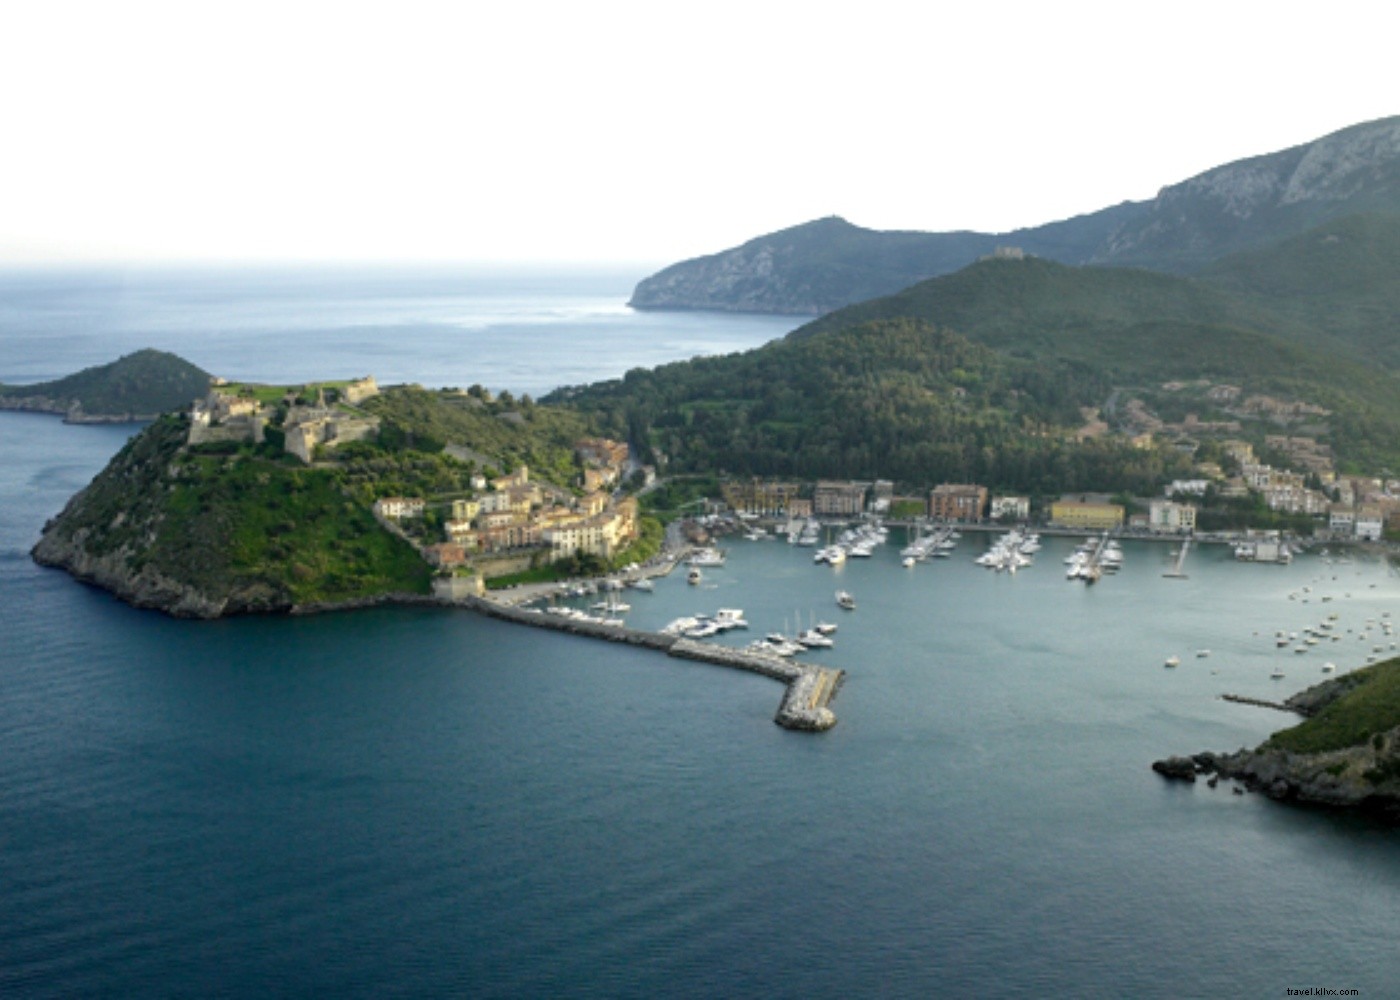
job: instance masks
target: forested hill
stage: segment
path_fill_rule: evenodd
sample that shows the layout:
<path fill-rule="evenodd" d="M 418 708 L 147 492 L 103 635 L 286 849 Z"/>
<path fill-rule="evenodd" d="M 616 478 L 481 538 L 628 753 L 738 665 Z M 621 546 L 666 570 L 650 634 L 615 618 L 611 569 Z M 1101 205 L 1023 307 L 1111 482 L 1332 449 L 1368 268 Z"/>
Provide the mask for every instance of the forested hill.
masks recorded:
<path fill-rule="evenodd" d="M 1152 489 L 1163 475 L 1183 474 L 1188 466 L 1181 456 L 1104 441 L 1075 442 L 1064 431 L 1081 423 L 1080 407 L 1099 405 L 1113 390 L 1107 377 L 1089 366 L 1073 362 L 1033 362 L 1006 356 L 927 322 L 903 317 L 860 324 L 808 339 L 785 339 L 753 351 L 634 371 L 619 381 L 557 392 L 551 400 L 568 402 L 594 415 L 608 430 L 649 446 L 668 470 L 818 477 L 890 478 L 909 485 L 971 480 L 1031 491 L 1107 488 Z"/>
<path fill-rule="evenodd" d="M 1326 419 L 1309 429 L 1345 463 L 1372 468 L 1400 466 L 1400 409 L 1394 376 L 1358 360 L 1349 343 L 1318 331 L 1299 313 L 1269 307 L 1263 296 L 1237 294 L 1221 284 L 1131 269 L 1074 267 L 1028 258 L 987 260 L 891 296 L 836 311 L 757 351 L 629 373 L 625 380 L 557 394 L 603 417 L 615 432 L 652 445 L 675 468 L 809 476 L 881 476 L 912 484 L 968 479 L 1016 490 L 1149 488 L 1180 457 L 1156 452 L 1129 453 L 1106 441 L 1073 441 L 1086 416 L 1120 397 L 1163 403 L 1165 383 L 1201 379 L 1326 410 Z"/>
<path fill-rule="evenodd" d="M 1392 467 L 1400 453 L 1400 389 L 1394 373 L 1378 365 L 1374 343 L 1388 343 L 1394 314 L 1383 307 L 1395 294 L 1387 265 L 1355 270 L 1349 286 L 1303 285 L 1288 293 L 1273 275 L 1307 268 L 1297 253 L 1237 255 L 1217 279 L 1193 279 L 1131 269 L 1065 266 L 1037 259 L 982 261 L 956 274 L 933 279 L 886 298 L 848 307 L 796 330 L 788 338 L 800 343 L 872 321 L 911 318 L 944 326 L 1010 356 L 1045 363 L 1072 359 L 1092 368 L 1117 387 L 1150 393 L 1169 380 L 1209 379 L 1239 387 L 1246 393 L 1265 393 L 1321 406 L 1332 412 L 1323 436 L 1340 458 Z M 1400 228 L 1360 224 L 1319 229 L 1297 246 L 1354 247 L 1337 264 L 1400 240 Z M 1351 237 L 1332 243 L 1331 234 L 1353 232 L 1359 227 L 1374 237 L 1366 244 Z"/>
<path fill-rule="evenodd" d="M 1400 213 L 1371 213 L 1340 218 L 1261 250 L 1237 254 L 1219 260 L 1197 274 L 1200 279 L 1251 302 L 1277 319 L 1279 333 L 1303 330 L 1311 343 L 1339 352 L 1365 364 L 1379 364 L 1400 371 L 1400 339 L 1394 334 L 1400 311 Z"/>
<path fill-rule="evenodd" d="M 92 367 L 58 380 L 30 385 L 0 386 L 0 408 L 32 410 L 68 414 L 76 418 L 149 418 L 161 413 L 186 407 L 209 390 L 210 374 L 172 353 L 146 349 L 125 356 L 108 364 Z"/>

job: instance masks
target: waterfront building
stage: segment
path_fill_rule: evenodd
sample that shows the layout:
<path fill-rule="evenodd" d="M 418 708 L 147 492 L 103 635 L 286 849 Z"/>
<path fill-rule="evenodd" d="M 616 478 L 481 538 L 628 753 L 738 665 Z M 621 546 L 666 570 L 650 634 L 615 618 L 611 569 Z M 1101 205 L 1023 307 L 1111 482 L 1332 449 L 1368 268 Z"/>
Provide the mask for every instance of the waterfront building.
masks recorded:
<path fill-rule="evenodd" d="M 973 484 L 940 484 L 931 491 L 929 502 L 929 513 L 932 518 L 953 521 L 977 521 L 981 519 L 987 504 L 988 492 L 985 487 Z"/>
<path fill-rule="evenodd" d="M 1148 530 L 1157 533 L 1183 534 L 1195 531 L 1197 509 L 1194 505 L 1167 500 L 1160 499 L 1150 502 L 1147 523 Z"/>
<path fill-rule="evenodd" d="M 753 477 L 745 480 L 728 480 L 721 485 L 722 496 L 730 509 L 739 512 L 760 515 L 770 515 L 790 511 L 790 503 L 800 489 L 797 483 L 780 482 Z"/>
<path fill-rule="evenodd" d="M 813 506 L 816 515 L 852 516 L 861 514 L 865 510 L 866 484 L 854 482 L 819 481 L 814 489 Z"/>
<path fill-rule="evenodd" d="M 1364 504 L 1357 507 L 1354 519 L 1354 532 L 1357 539 L 1367 541 L 1380 541 L 1383 535 L 1384 527 L 1384 514 L 1381 506 L 1376 504 Z"/>
<path fill-rule="evenodd" d="M 990 519 L 1005 521 L 1025 521 L 1029 519 L 1030 511 L 1030 502 L 1028 497 L 1020 496 L 1000 496 L 991 498 L 989 513 Z"/>
<path fill-rule="evenodd" d="M 1351 537 L 1355 531 L 1355 511 L 1351 503 L 1338 503 L 1332 505 L 1328 512 L 1328 527 L 1334 536 L 1345 537 Z"/>
<path fill-rule="evenodd" d="M 1063 497 L 1051 505 L 1050 523 L 1055 526 L 1080 530 L 1096 531 L 1107 530 L 1123 526 L 1126 511 L 1122 505 L 1110 502 L 1105 498 L 1097 498 L 1083 495 L 1074 497 Z"/>

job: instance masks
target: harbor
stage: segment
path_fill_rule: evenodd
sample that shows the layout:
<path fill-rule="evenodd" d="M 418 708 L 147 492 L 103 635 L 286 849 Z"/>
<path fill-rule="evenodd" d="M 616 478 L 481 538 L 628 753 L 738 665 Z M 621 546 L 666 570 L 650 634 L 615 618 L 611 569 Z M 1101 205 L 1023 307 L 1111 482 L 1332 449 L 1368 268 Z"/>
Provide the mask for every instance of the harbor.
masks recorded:
<path fill-rule="evenodd" d="M 950 579 L 963 579 L 959 563 L 985 567 L 990 577 L 1039 576 L 1043 585 L 1056 578 L 1092 585 L 1123 570 L 1125 545 L 1160 569 L 1155 575 L 1182 587 L 1188 555 L 1211 564 L 1269 561 L 1287 568 L 1292 558 L 1275 559 L 1276 551 L 1241 553 L 1238 540 L 1156 536 L 921 522 L 889 525 L 872 521 L 773 523 L 736 522 L 707 518 L 671 526 L 664 551 L 644 564 L 627 567 L 604 578 L 517 586 L 485 595 L 441 594 L 442 599 L 517 624 L 654 650 L 670 658 L 744 671 L 777 680 L 785 688 L 773 721 L 787 730 L 821 732 L 836 724 L 831 704 L 847 673 L 824 662 L 835 645 L 836 623 L 817 620 L 816 608 L 835 608 L 836 621 L 868 624 L 868 612 L 846 618 L 859 605 L 853 591 L 867 593 L 872 583 L 897 564 L 905 587 L 942 589 Z M 1064 573 L 1033 569 L 1043 545 L 1066 564 Z M 751 639 L 729 633 L 751 628 L 741 608 L 756 602 L 762 607 Z M 750 580 L 756 556 L 769 587 Z M 1276 661 L 1265 676 L 1275 685 L 1285 672 Z M 1361 663 L 1374 662 L 1385 647 L 1368 650 Z M 1168 666 L 1179 666 L 1182 657 L 1174 652 L 1165 658 Z M 1308 587 L 1287 596 L 1306 603 Z M 1207 644 L 1198 645 L 1197 663 L 1210 654 Z M 1319 565 L 1330 566 L 1334 560 L 1323 552 Z M 1162 549 L 1159 542 L 1175 542 L 1175 549 Z M 1221 542 L 1202 550 L 1200 542 Z M 1277 553 L 1292 551 L 1276 543 Z M 1337 669 L 1328 661 L 1322 672 Z"/>
<path fill-rule="evenodd" d="M 774 718 L 774 722 L 785 729 L 808 732 L 822 732 L 835 725 L 836 717 L 830 706 L 846 674 L 838 668 L 801 663 L 772 654 L 684 638 L 679 635 L 630 628 L 621 624 L 589 620 L 569 615 L 550 614 L 539 608 L 516 606 L 506 602 L 479 597 L 462 597 L 454 601 L 488 616 L 532 627 L 655 650 L 673 658 L 755 673 L 778 681 L 786 687 Z"/>

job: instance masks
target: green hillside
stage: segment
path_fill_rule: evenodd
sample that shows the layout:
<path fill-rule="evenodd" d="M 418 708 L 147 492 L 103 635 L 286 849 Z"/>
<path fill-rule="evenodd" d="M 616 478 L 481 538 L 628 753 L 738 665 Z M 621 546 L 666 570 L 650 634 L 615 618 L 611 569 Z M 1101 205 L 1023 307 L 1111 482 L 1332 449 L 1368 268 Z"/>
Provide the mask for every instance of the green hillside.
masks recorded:
<path fill-rule="evenodd" d="M 1134 269 L 1074 267 L 1027 258 L 990 259 L 888 296 L 832 312 L 760 351 L 631 373 L 623 383 L 572 394 L 575 402 L 601 410 L 684 468 L 716 467 L 735 472 L 888 477 L 918 483 L 965 477 L 1013 488 L 1113 488 L 1141 482 L 1141 471 L 1163 467 L 1118 454 L 1115 470 L 1094 466 L 1103 479 L 1087 483 L 1079 471 L 1110 444 L 1069 444 L 1064 437 L 1081 423 L 1079 407 L 1099 407 L 1120 394 L 1144 398 L 1150 407 L 1183 407 L 1163 384 L 1203 379 L 1332 411 L 1310 430 L 1333 448 L 1345 467 L 1400 468 L 1400 401 L 1392 375 L 1360 361 L 1349 342 L 1311 326 L 1305 289 L 1290 297 L 1237 293 L 1222 279 L 1194 279 Z M 1281 430 L 1258 420 L 1259 436 Z M 1377 267 L 1370 281 L 1383 282 L 1386 269 Z"/>
<path fill-rule="evenodd" d="M 1400 310 L 1400 214 L 1369 214 L 1343 218 L 1259 250 L 1227 257 L 1199 271 L 1198 277 L 1264 307 L 1280 319 L 1279 333 L 1305 330 L 1310 343 L 1349 354 L 1355 360 L 1400 370 L 1400 339 L 1395 336 Z"/>
<path fill-rule="evenodd" d="M 55 411 L 64 412 L 76 404 L 87 417 L 138 415 L 150 416 L 185 407 L 208 391 L 211 375 L 176 355 L 145 348 L 108 364 L 92 367 L 58 380 L 30 385 L 0 387 L 0 396 L 15 400 L 47 400 Z"/>
<path fill-rule="evenodd" d="M 480 391 L 435 391 L 395 386 L 361 404 L 382 420 L 377 436 L 326 450 L 310 468 L 283 450 L 274 417 L 264 443 L 222 441 L 188 446 L 189 424 L 183 413 L 166 415 L 138 434 L 44 531 L 34 557 L 106 586 L 134 603 L 201 617 L 428 592 L 431 570 L 408 542 L 383 527 L 371 513 L 374 500 L 391 494 L 441 500 L 470 495 L 475 474 L 506 472 L 528 463 L 533 478 L 568 485 L 574 481 L 573 444 L 587 428 L 579 414 Z M 281 388 L 266 395 L 279 400 L 288 393 Z"/>
<path fill-rule="evenodd" d="M 900 318 L 855 325 L 810 338 L 787 338 L 753 351 L 630 372 L 622 381 L 558 392 L 557 397 L 595 415 L 611 431 L 648 444 L 671 471 L 719 471 L 734 474 L 883 477 L 911 485 L 971 480 L 1031 491 L 1117 487 L 1148 490 L 1162 475 L 1183 473 L 1187 466 L 1179 455 L 1099 441 L 1075 442 L 1065 432 L 1081 422 L 1080 407 L 1098 405 L 1112 392 L 1110 382 L 1098 371 L 1077 362 L 1033 362 L 1006 356 L 923 320 Z"/>
<path fill-rule="evenodd" d="M 1072 359 L 1095 365 L 1114 377 L 1163 378 L 1236 375 L 1244 368 L 1258 375 L 1291 373 L 1307 360 L 1305 351 L 1260 332 L 1277 330 L 1285 321 L 1266 312 L 1261 306 L 1200 282 L 1143 270 L 1072 267 L 1033 257 L 1018 260 L 983 260 L 953 275 L 932 279 L 887 297 L 847 307 L 789 334 L 798 341 L 873 320 L 915 317 L 953 329 L 986 346 L 1020 357 Z"/>

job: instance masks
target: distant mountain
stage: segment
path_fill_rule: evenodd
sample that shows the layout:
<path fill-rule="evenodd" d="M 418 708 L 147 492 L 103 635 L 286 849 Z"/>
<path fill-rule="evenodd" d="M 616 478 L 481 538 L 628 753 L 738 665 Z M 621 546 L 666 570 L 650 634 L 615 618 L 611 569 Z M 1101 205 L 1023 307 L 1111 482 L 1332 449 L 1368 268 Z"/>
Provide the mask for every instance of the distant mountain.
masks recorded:
<path fill-rule="evenodd" d="M 803 315 L 819 315 L 848 304 L 892 293 L 929 277 L 954 271 L 1004 245 L 1015 245 L 1038 255 L 1077 262 L 1087 259 L 1101 247 L 1110 234 L 1143 211 L 1143 204 L 1128 203 L 1095 214 L 1009 234 L 885 232 L 860 228 L 838 217 L 828 217 L 757 238 L 734 249 L 673 265 L 638 283 L 629 304 L 638 309 L 682 309 Z"/>
<path fill-rule="evenodd" d="M 0 386 L 0 409 L 24 410 L 62 414 L 71 422 L 104 422 L 153 418 L 158 414 L 185 407 L 208 391 L 211 375 L 174 354 L 145 348 L 108 364 L 92 367 L 58 380 L 28 385 Z"/>
<path fill-rule="evenodd" d="M 754 239 L 736 248 L 670 266 L 638 284 L 630 304 L 639 309 L 691 309 L 819 315 L 848 304 L 891 293 L 920 280 L 956 271 L 1000 246 L 1017 246 L 1028 253 L 1068 264 L 1128 265 L 1177 272 L 1189 272 L 1227 255 L 1265 246 L 1338 218 L 1376 212 L 1400 213 L 1400 116 L 1348 128 L 1308 144 L 1222 166 L 1162 190 L 1151 202 L 1132 202 L 1047 225 L 1000 234 L 884 232 L 863 229 L 838 218 L 823 219 Z"/>

